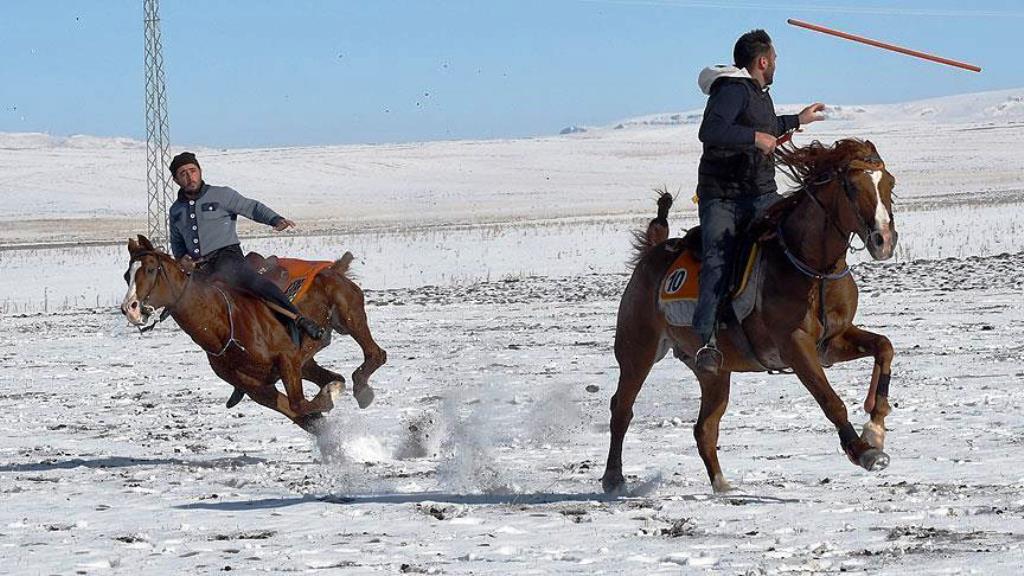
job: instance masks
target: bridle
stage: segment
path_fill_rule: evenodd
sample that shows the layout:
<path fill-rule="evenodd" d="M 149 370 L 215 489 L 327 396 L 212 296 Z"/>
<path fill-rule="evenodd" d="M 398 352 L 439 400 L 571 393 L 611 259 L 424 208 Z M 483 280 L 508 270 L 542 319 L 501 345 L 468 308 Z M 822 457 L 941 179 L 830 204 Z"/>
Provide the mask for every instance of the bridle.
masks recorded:
<path fill-rule="evenodd" d="M 188 289 L 191 285 L 193 275 L 189 274 L 185 285 L 176 296 L 172 304 L 164 306 L 159 318 L 152 324 L 139 328 L 140 333 L 144 333 L 155 328 L 155 326 L 166 319 L 180 302 Z M 164 253 L 154 250 L 146 250 L 133 255 L 129 263 L 129 270 L 132 263 L 137 261 L 141 262 L 142 258 L 149 255 L 156 257 L 158 262 L 157 269 L 158 274 L 163 277 L 170 287 L 171 283 L 163 263 L 161 256 Z M 140 298 L 140 305 L 143 309 L 147 308 L 154 309 L 147 303 L 158 282 L 154 281 L 144 297 Z"/>
<path fill-rule="evenodd" d="M 233 344 L 244 352 L 245 348 L 235 337 L 235 332 L 233 318 L 233 307 L 231 299 L 219 286 L 213 286 L 224 299 L 227 308 L 229 324 L 229 338 L 217 353 L 204 350 L 210 355 L 216 357 L 223 356 Z M 185 285 L 178 294 L 173 303 L 164 307 L 158 319 L 152 324 L 139 328 L 141 334 L 154 328 L 168 317 L 181 301 L 185 293 L 191 285 L 194 274 L 186 274 L 188 278 Z M 154 255 L 158 261 L 158 272 L 170 286 L 170 281 L 161 258 L 164 253 L 152 249 L 134 254 L 129 263 L 129 267 L 135 262 L 148 255 Z M 156 286 L 155 280 L 144 298 L 140 299 L 140 306 L 152 308 L 147 302 Z"/>
<path fill-rule="evenodd" d="M 141 262 L 142 258 L 152 255 L 157 258 L 158 263 L 157 270 L 170 287 L 170 280 L 165 269 L 161 257 L 164 253 L 153 250 L 148 250 L 134 254 L 130 261 L 128 266 L 137 261 Z M 173 303 L 164 307 L 166 309 L 172 309 L 179 304 L 184 294 L 191 284 L 192 279 L 192 275 L 189 274 L 185 286 L 177 295 Z M 146 296 L 140 299 L 140 305 L 152 308 L 148 303 L 148 300 L 158 283 L 153 282 L 146 294 Z"/>
<path fill-rule="evenodd" d="M 833 171 L 829 177 L 808 184 L 800 190 L 821 210 L 825 219 L 826 227 L 830 226 L 845 240 L 846 248 L 828 268 L 833 269 L 838 261 L 850 250 L 858 250 L 852 246 L 854 233 L 843 230 L 817 196 L 816 190 L 820 190 L 823 185 L 838 179 L 842 186 L 844 192 L 843 196 L 852 210 L 860 226 L 859 231 L 869 240 L 876 232 L 871 231 L 871 227 L 863 218 L 857 206 L 857 190 L 849 181 L 850 170 L 858 170 L 869 172 L 884 170 L 884 163 L 876 154 L 864 159 L 854 159 L 843 169 Z M 800 259 L 787 245 L 783 233 L 783 227 L 790 214 L 787 214 L 779 223 L 776 235 L 786 257 L 796 269 L 806 276 L 820 280 L 835 280 L 843 278 L 851 272 L 848 266 L 838 272 L 819 271 Z M 822 243 L 824 249 L 825 238 L 823 234 Z"/>

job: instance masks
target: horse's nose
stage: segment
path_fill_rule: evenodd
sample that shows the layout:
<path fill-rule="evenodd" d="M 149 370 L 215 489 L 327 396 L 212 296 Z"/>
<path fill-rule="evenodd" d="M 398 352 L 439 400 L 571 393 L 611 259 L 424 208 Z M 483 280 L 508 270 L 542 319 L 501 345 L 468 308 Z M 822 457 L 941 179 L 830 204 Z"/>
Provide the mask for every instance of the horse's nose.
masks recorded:
<path fill-rule="evenodd" d="M 874 231 L 869 234 L 869 240 L 875 248 L 881 248 L 885 242 L 883 235 L 880 232 Z"/>

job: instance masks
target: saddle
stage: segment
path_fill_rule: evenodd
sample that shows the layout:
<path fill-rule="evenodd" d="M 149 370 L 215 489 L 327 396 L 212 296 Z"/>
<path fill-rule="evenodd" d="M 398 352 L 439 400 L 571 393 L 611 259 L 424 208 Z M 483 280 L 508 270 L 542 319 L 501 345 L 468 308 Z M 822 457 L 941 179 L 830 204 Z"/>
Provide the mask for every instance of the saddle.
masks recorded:
<path fill-rule="evenodd" d="M 668 240 L 679 254 L 664 274 L 659 292 L 659 308 L 664 312 L 669 323 L 674 326 L 691 326 L 699 295 L 699 279 L 702 245 L 699 226 L 689 229 L 684 237 Z M 732 268 L 726 299 L 730 301 L 736 318 L 742 320 L 753 311 L 760 285 L 762 267 L 758 242 L 751 238 L 742 242 Z"/>
<path fill-rule="evenodd" d="M 293 304 L 299 302 L 312 285 L 312 281 L 320 271 L 331 266 L 334 262 L 326 261 L 311 261 L 273 256 L 265 257 L 255 252 L 249 252 L 245 258 L 246 262 L 259 274 L 274 283 L 289 299 Z"/>

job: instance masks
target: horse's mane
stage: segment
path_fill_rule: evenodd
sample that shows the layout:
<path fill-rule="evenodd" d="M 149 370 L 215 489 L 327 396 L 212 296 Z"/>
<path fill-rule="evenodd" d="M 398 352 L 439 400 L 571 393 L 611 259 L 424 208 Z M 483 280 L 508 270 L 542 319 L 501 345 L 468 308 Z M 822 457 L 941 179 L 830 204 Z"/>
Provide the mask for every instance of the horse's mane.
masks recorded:
<path fill-rule="evenodd" d="M 853 138 L 839 140 L 830 146 L 816 140 L 803 147 L 797 147 L 791 144 L 776 148 L 774 159 L 775 164 L 793 183 L 796 189 L 802 188 L 810 182 L 818 179 L 857 158 L 864 155 L 865 148 L 870 148 L 865 141 Z"/>
<path fill-rule="evenodd" d="M 775 165 L 794 185 L 790 192 L 779 201 L 772 205 L 758 221 L 753 224 L 751 231 L 755 237 L 774 232 L 781 220 L 799 204 L 802 198 L 798 192 L 813 183 L 828 180 L 831 174 L 855 159 L 865 155 L 865 149 L 870 147 L 865 141 L 853 138 L 839 140 L 830 146 L 816 140 L 803 147 L 797 147 L 791 144 L 777 147 L 774 157 Z"/>

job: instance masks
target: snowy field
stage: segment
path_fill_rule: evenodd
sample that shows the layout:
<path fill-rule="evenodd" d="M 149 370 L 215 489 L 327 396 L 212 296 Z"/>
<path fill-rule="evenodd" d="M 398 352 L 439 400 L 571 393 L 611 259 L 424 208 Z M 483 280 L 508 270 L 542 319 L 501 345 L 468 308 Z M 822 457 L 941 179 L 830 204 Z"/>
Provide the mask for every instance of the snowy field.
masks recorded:
<path fill-rule="evenodd" d="M 1016 575 L 1024 563 L 1024 156 L 1024 90 L 883 107 L 844 107 L 797 139 L 872 138 L 897 180 L 900 250 L 892 263 L 858 263 L 862 325 L 891 337 L 896 351 L 887 447 L 892 466 L 875 474 L 856 468 L 841 454 L 836 434 L 807 392 L 793 376 L 738 375 L 720 437 L 721 464 L 737 491 L 713 496 L 691 434 L 700 390 L 685 366 L 669 358 L 656 366 L 638 400 L 623 456 L 633 495 L 613 500 L 599 493 L 608 439 L 608 404 L 618 374 L 611 351 L 616 309 L 627 278 L 628 235 L 654 215 L 653 186 L 683 190 L 670 221 L 676 234 L 694 222 L 695 125 L 689 115 L 658 115 L 567 136 L 517 141 L 430 143 L 395 146 L 204 152 L 208 179 L 233 186 L 308 224 L 304 235 L 249 238 L 251 249 L 314 258 L 357 254 L 356 275 L 367 292 L 370 325 L 390 359 L 373 377 L 378 400 L 361 412 L 349 396 L 339 403 L 319 440 L 248 400 L 229 411 L 222 406 L 231 389 L 212 374 L 200 350 L 170 322 L 142 337 L 111 308 L 122 297 L 126 250 L 121 244 L 52 248 L 25 245 L 53 241 L 110 241 L 142 229 L 138 212 L 143 149 L 127 141 L 0 134 L 0 170 L 21 175 L 0 183 L 5 248 L 0 256 L 0 574 L 415 573 L 474 574 L 626 573 L 749 574 L 826 573 Z M 871 367 L 867 359 L 830 368 L 828 374 L 858 425 Z M 357 346 L 340 338 L 319 356 L 325 366 L 347 374 L 359 363 Z M 94 187 L 99 173 L 110 176 L 102 195 Z"/>

